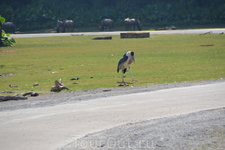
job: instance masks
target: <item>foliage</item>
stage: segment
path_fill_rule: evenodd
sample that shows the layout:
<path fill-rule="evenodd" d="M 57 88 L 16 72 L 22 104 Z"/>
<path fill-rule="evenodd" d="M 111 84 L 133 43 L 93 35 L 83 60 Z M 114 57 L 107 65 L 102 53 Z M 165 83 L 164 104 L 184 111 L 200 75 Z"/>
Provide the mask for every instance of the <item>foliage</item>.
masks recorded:
<path fill-rule="evenodd" d="M 0 15 L 0 21 L 2 24 L 5 23 L 5 18 Z"/>
<path fill-rule="evenodd" d="M 1 29 L 0 35 L 1 33 L 0 38 L 0 46 L 12 46 L 14 42 L 15 43 L 16 43 L 14 39 L 10 37 L 10 34 L 4 32 L 6 31 L 2 30 L 2 25 L 5 21 L 5 18 L 0 16 L 0 25 L 1 23 L 0 31 Z"/>
<path fill-rule="evenodd" d="M 15 43 L 17 42 L 13 39 L 15 38 L 11 38 L 9 33 L 5 33 L 4 29 L 3 31 L 2 29 L 2 35 L 1 40 L 3 44 L 3 46 L 13 46 L 14 42 Z"/>
<path fill-rule="evenodd" d="M 20 38 L 16 39 L 18 44 L 15 45 L 13 50 L 9 47 L 5 47 L 1 48 L 0 59 L 0 66 L 1 74 L 8 74 L 13 73 L 13 76 L 5 77 L 1 78 L 0 83 L 0 91 L 16 91 L 20 93 L 29 91 L 44 92 L 50 92 L 50 88 L 54 85 L 54 81 L 61 78 L 63 82 L 70 90 L 74 91 L 108 87 L 116 87 L 121 80 L 121 73 L 116 72 L 117 63 L 126 51 L 131 50 L 135 51 L 135 63 L 131 65 L 131 70 L 137 82 L 133 82 L 132 86 L 140 86 L 154 84 L 168 83 L 190 81 L 214 79 L 225 78 L 225 59 L 224 42 L 225 36 L 216 34 L 200 35 L 153 35 L 149 38 L 137 39 L 120 39 L 119 35 L 113 35 L 113 40 L 100 41 L 90 40 L 96 36 L 84 36 L 52 37 L 28 38 Z M 132 82 L 128 72 L 124 81 Z M 20 86 L 13 88 L 8 87 L 10 84 Z M 79 78 L 78 81 L 71 81 L 70 78 Z M 211 45 L 212 44 L 215 46 L 199 46 L 202 45 Z M 40 84 L 37 86 L 33 86 L 36 82 Z"/>
<path fill-rule="evenodd" d="M 65 1 L 59 0 L 41 0 L 37 1 L 33 0 L 30 1 L 26 0 L 3 0 L 3 5 L 0 5 L 1 12 L 8 20 L 12 21 L 19 26 L 20 29 L 24 31 L 29 30 L 33 30 L 53 28 L 56 26 L 56 20 L 70 19 L 74 21 L 76 27 L 91 27 L 96 26 L 97 28 L 102 18 L 109 18 L 113 19 L 116 25 L 123 26 L 122 20 L 128 17 L 134 17 L 139 19 L 144 26 L 150 26 L 156 24 L 159 26 L 170 25 L 191 25 L 195 24 L 197 25 L 217 23 L 225 23 L 225 4 L 224 0 L 151 0 L 143 0 L 139 1 L 135 0 L 81 0 L 69 0 Z"/>

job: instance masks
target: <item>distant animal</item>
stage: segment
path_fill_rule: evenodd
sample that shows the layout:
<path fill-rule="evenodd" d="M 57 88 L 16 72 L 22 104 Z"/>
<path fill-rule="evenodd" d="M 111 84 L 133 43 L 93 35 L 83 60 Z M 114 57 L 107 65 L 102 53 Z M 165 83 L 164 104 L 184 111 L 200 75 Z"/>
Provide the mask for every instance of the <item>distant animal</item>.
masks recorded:
<path fill-rule="evenodd" d="M 13 33 L 14 34 L 16 30 L 16 25 L 12 22 L 5 22 L 4 24 L 3 22 L 2 29 L 7 33 Z"/>
<path fill-rule="evenodd" d="M 64 20 L 63 23 L 63 32 L 66 32 L 66 29 L 70 29 L 70 30 L 72 33 L 74 28 L 74 24 L 73 20 Z"/>
<path fill-rule="evenodd" d="M 175 26 L 171 25 L 172 26 L 166 27 L 166 30 L 176 30 L 177 28 Z"/>
<path fill-rule="evenodd" d="M 68 31 L 73 32 L 74 24 L 75 23 L 71 20 L 65 20 L 63 21 L 57 20 L 56 29 L 57 33 L 64 32 Z"/>
<path fill-rule="evenodd" d="M 124 21 L 125 26 L 125 30 L 135 30 L 135 27 L 137 27 L 137 29 L 141 31 L 142 30 L 142 26 L 139 20 L 134 18 L 130 19 L 131 18 L 126 18 Z"/>
<path fill-rule="evenodd" d="M 133 81 L 135 81 L 135 80 L 130 70 L 130 64 L 133 62 L 135 62 L 134 56 L 134 52 L 133 51 L 130 51 L 126 52 L 120 60 L 119 60 L 117 68 L 117 70 L 118 74 L 121 69 L 122 75 L 122 82 L 125 83 L 124 80 L 124 75 L 126 72 L 127 70 L 130 74 L 130 77 L 131 75 Z"/>
<path fill-rule="evenodd" d="M 100 28 L 100 31 L 105 31 L 108 26 L 108 30 L 113 30 L 114 26 L 113 21 L 112 19 L 103 19 L 101 22 L 101 24 L 99 28 Z"/>
<path fill-rule="evenodd" d="M 156 30 L 174 30 L 178 29 L 174 26 L 173 25 L 165 27 L 161 28 L 157 28 Z"/>
<path fill-rule="evenodd" d="M 59 20 L 57 20 L 56 29 L 57 33 L 58 33 L 62 32 L 64 27 L 63 26 L 63 22 Z"/>

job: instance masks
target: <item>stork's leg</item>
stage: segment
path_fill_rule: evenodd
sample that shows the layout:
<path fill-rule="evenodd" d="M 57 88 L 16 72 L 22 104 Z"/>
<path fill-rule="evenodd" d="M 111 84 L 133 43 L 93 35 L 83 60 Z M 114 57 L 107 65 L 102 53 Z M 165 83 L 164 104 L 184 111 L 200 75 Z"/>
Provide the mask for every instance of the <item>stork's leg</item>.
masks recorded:
<path fill-rule="evenodd" d="M 128 67 L 128 73 L 129 71 L 131 78 L 132 76 L 132 81 L 138 81 L 136 80 L 135 80 L 133 76 L 131 70 L 130 72 L 130 67 Z"/>
<path fill-rule="evenodd" d="M 121 71 L 122 73 L 122 82 L 125 83 L 124 80 L 124 75 L 123 71 Z"/>

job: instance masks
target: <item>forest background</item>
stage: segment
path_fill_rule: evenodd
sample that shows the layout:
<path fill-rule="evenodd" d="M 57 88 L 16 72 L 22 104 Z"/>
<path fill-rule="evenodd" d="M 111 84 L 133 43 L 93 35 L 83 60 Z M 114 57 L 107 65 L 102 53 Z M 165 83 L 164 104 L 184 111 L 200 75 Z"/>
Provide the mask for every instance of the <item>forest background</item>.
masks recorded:
<path fill-rule="evenodd" d="M 138 18 L 143 26 L 156 26 L 160 27 L 169 25 L 182 26 L 200 25 L 225 24 L 225 0 L 37 0 L 4 0 L 0 2 L 0 15 L 6 18 L 6 21 L 13 21 L 21 31 L 42 30 L 51 28 L 55 28 L 57 20 L 63 20 L 67 19 L 75 21 L 75 28 L 84 27 L 98 27 L 102 18 L 110 18 L 114 20 L 115 26 L 123 26 L 123 20 L 128 17 L 133 18 Z"/>

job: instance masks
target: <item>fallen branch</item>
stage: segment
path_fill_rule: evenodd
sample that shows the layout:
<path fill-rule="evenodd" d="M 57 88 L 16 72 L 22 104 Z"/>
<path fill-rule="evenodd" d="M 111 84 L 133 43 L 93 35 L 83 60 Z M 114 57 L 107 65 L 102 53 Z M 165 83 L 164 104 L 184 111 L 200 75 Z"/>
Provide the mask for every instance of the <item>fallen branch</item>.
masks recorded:
<path fill-rule="evenodd" d="M 201 35 L 211 34 L 213 32 L 211 31 L 208 32 L 200 34 Z"/>
<path fill-rule="evenodd" d="M 20 96 L 22 95 L 8 96 L 1 96 L 0 94 L 0 101 L 4 101 L 13 100 L 24 100 L 28 99 L 28 97 Z"/>
<path fill-rule="evenodd" d="M 210 44 L 212 45 L 200 45 L 203 46 L 214 46 L 214 44 Z"/>
<path fill-rule="evenodd" d="M 29 96 L 38 96 L 39 94 L 35 92 L 27 92 L 25 93 L 24 93 L 20 95 L 16 94 L 18 95 L 10 96 L 4 96 L 0 95 L 0 101 L 17 100 L 25 100 L 29 98 L 25 96 L 31 95 Z"/>
<path fill-rule="evenodd" d="M 104 39 L 108 40 L 113 38 L 110 36 L 107 36 L 103 37 L 96 37 L 91 40 L 100 40 Z"/>
<path fill-rule="evenodd" d="M 22 96 L 28 96 L 26 95 L 34 96 L 38 96 L 39 94 L 35 92 L 25 92 L 27 93 L 23 93 Z"/>
<path fill-rule="evenodd" d="M 79 78 L 72 78 L 69 80 L 79 80 Z"/>

